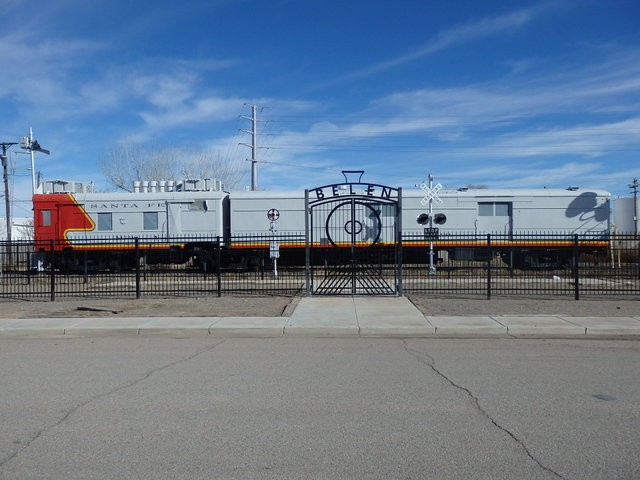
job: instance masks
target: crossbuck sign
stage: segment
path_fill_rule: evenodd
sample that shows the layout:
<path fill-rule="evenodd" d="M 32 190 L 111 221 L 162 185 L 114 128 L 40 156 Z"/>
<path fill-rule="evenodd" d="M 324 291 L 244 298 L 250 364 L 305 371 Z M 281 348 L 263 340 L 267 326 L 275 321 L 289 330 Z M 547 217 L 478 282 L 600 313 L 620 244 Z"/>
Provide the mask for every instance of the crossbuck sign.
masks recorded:
<path fill-rule="evenodd" d="M 419 187 L 425 192 L 425 196 L 421 201 L 422 206 L 426 206 L 429 202 L 431 200 L 435 201 L 438 204 L 442 204 L 442 200 L 437 194 L 442 188 L 442 184 L 438 183 L 431 189 L 426 183 L 422 182 Z"/>

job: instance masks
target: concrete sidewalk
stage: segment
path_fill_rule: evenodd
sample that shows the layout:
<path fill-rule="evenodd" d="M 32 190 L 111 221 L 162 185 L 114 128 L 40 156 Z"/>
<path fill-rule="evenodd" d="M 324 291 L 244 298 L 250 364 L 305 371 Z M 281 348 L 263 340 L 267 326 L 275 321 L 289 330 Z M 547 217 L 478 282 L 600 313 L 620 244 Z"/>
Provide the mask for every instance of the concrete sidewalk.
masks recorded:
<path fill-rule="evenodd" d="M 210 335 L 218 337 L 275 337 L 284 336 L 350 337 L 501 337 L 640 338 L 640 316 L 612 317 L 571 317 L 558 315 L 440 316 L 424 316 L 406 297 L 307 297 L 300 300 L 291 317 L 123 317 L 0 319 L 0 335 L 36 337 L 67 335 L 133 334 L 137 335 L 160 334 L 180 336 L 190 335 Z"/>

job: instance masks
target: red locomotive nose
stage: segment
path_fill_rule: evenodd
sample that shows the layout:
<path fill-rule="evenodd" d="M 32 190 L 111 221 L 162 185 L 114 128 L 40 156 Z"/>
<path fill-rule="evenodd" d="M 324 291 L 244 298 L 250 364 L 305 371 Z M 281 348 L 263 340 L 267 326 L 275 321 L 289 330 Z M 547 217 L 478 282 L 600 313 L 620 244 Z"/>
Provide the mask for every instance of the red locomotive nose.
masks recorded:
<path fill-rule="evenodd" d="M 59 194 L 39 194 L 33 196 L 34 212 L 34 238 L 37 243 L 48 242 L 52 240 L 56 241 L 55 249 L 62 248 L 63 244 L 68 244 L 67 233 L 71 231 L 92 231 L 96 228 L 93 220 L 89 217 L 83 208 L 70 193 L 61 193 Z"/>

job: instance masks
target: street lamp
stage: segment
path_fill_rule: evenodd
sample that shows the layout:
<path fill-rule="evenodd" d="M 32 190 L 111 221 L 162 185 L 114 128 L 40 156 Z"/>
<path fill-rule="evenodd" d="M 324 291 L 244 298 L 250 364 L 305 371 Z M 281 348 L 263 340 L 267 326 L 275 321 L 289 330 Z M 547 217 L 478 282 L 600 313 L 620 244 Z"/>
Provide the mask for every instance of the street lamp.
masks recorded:
<path fill-rule="evenodd" d="M 31 156 L 31 163 L 32 185 L 32 194 L 35 194 L 36 190 L 35 160 L 34 156 L 34 152 L 38 151 L 48 155 L 50 154 L 50 151 L 41 147 L 37 141 L 33 137 L 33 133 L 31 127 L 30 129 L 29 136 L 22 137 L 20 141 L 20 146 L 21 148 L 29 151 Z"/>

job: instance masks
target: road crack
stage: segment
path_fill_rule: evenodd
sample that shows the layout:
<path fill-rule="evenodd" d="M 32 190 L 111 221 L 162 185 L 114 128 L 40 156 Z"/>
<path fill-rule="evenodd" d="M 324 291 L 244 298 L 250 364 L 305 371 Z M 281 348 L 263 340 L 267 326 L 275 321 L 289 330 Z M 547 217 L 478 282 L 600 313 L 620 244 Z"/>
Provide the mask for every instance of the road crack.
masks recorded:
<path fill-rule="evenodd" d="M 216 343 L 205 348 L 201 349 L 190 355 L 150 370 L 140 377 L 133 380 L 123 385 L 118 386 L 108 391 L 96 395 L 76 405 L 70 409 L 56 422 L 43 428 L 17 450 L 4 459 L 0 460 L 0 470 L 9 462 L 18 455 L 23 452 L 41 437 L 51 430 L 61 425 L 75 413 L 82 408 L 96 401 L 127 389 L 134 387 L 157 373 L 172 367 L 189 361 L 197 357 L 214 349 L 226 341 L 226 338 Z"/>
<path fill-rule="evenodd" d="M 410 347 L 405 339 L 402 339 L 403 345 L 406 351 L 421 363 L 429 367 L 433 372 L 439 376 L 445 381 L 455 388 L 465 393 L 471 400 L 477 410 L 498 429 L 507 435 L 524 451 L 526 455 L 542 469 L 550 473 L 558 478 L 566 480 L 564 476 L 544 464 L 534 456 L 523 441 L 507 428 L 499 424 L 487 411 L 483 409 L 477 396 L 472 393 L 469 389 L 455 382 L 442 372 L 435 366 L 435 359 L 427 353 L 422 351 L 417 350 Z"/>

